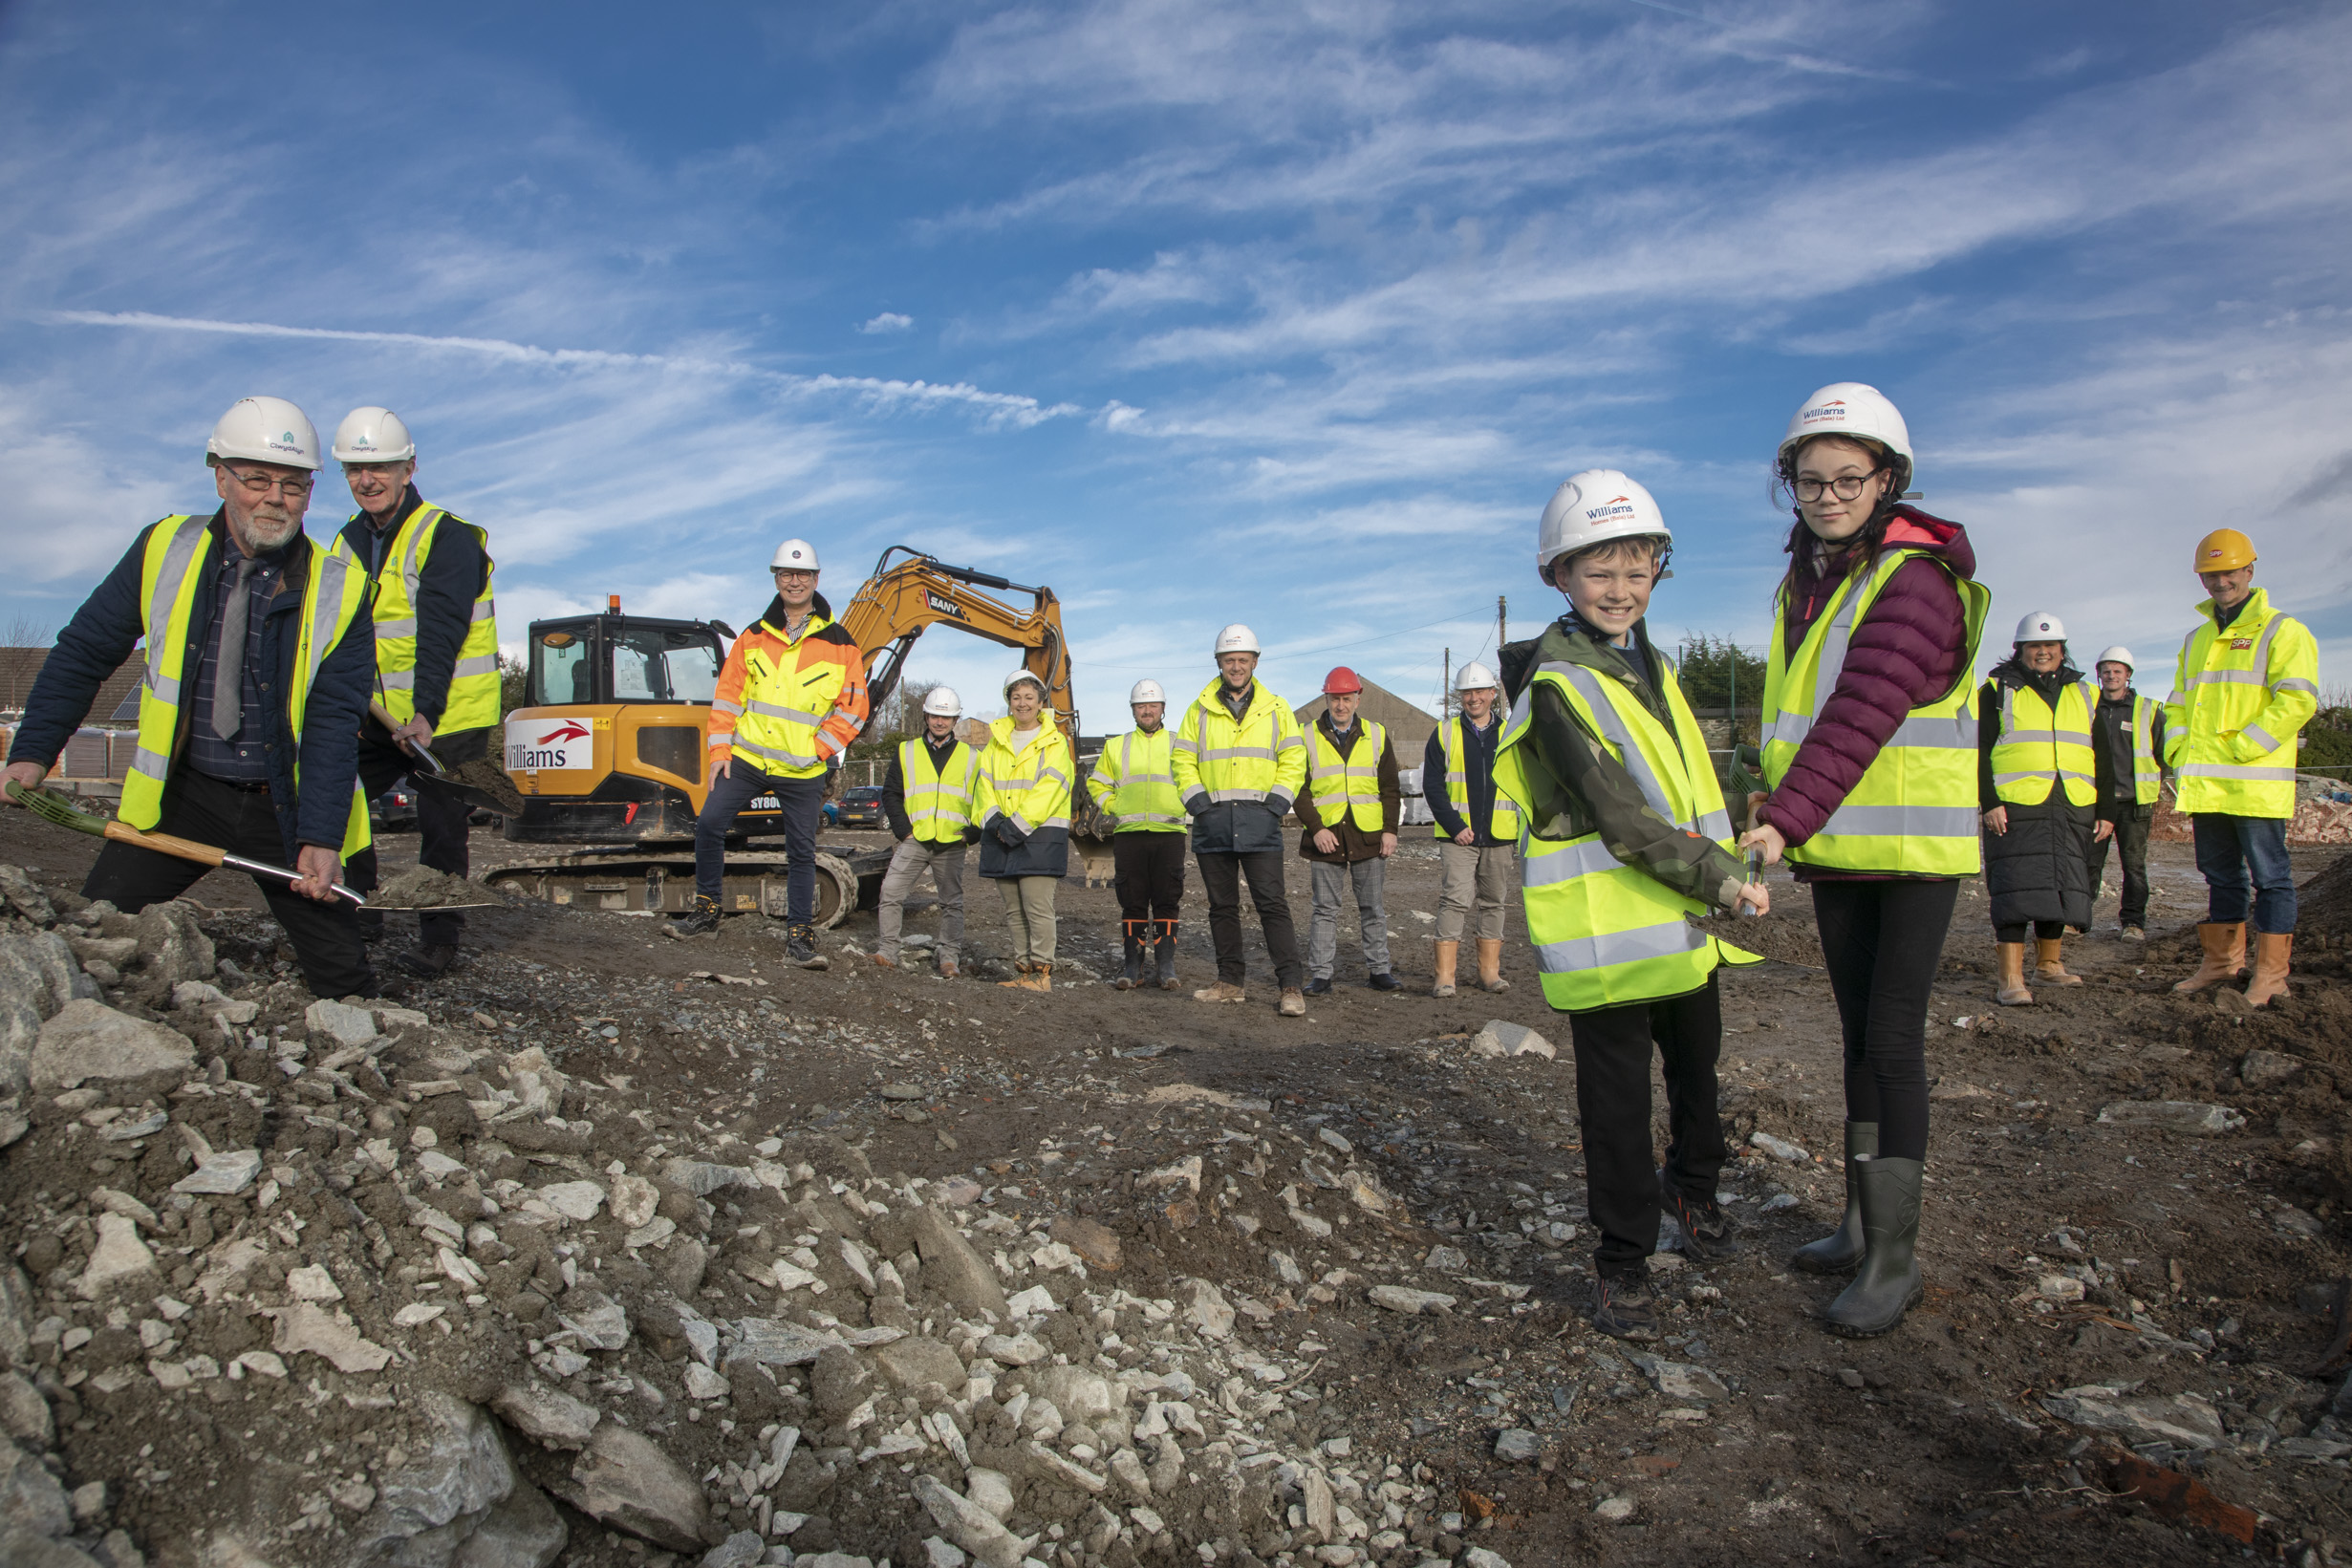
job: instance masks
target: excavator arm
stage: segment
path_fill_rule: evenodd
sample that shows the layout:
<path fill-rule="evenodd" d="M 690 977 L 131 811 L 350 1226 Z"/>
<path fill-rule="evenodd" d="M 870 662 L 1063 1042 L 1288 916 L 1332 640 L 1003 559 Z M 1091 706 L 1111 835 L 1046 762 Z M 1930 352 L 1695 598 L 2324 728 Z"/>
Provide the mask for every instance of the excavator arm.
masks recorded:
<path fill-rule="evenodd" d="M 1024 666 L 1038 677 L 1057 721 L 1075 752 L 1078 741 L 1078 718 L 1072 694 L 1070 658 L 1063 632 L 1059 603 L 1049 589 L 1016 584 L 1003 577 L 946 564 L 902 545 L 884 550 L 874 572 L 845 608 L 839 622 L 855 640 L 866 660 L 870 703 L 877 711 L 896 685 L 912 645 L 930 626 L 948 625 L 1001 645 L 1024 650 Z M 1034 609 L 1020 610 L 983 590 L 1033 595 Z"/>

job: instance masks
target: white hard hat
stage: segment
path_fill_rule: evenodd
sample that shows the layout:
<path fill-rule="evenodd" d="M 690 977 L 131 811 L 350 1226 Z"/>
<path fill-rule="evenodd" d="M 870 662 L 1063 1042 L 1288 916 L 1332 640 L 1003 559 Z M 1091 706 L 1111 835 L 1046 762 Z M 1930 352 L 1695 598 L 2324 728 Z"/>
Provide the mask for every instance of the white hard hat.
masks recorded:
<path fill-rule="evenodd" d="M 820 569 L 817 553 L 814 547 L 805 540 L 794 538 L 783 542 L 777 548 L 771 561 L 771 572 L 786 569 L 804 570 L 814 572 Z"/>
<path fill-rule="evenodd" d="M 1495 673 L 1482 663 L 1474 660 L 1461 666 L 1457 674 L 1454 684 L 1456 692 L 1498 688 L 1500 684 Z"/>
<path fill-rule="evenodd" d="M 1637 537 L 1657 537 L 1671 547 L 1672 534 L 1655 501 L 1645 487 L 1616 469 L 1590 469 L 1575 475 L 1559 486 L 1545 507 L 1540 524 L 1538 571 L 1548 576 L 1550 565 L 1561 556 L 1613 540 Z"/>
<path fill-rule="evenodd" d="M 1015 685 L 1025 680 L 1038 686 L 1042 698 L 1047 691 L 1042 677 L 1025 667 L 1018 667 L 1006 676 L 1002 685 L 1002 692 L 1008 697 Z"/>
<path fill-rule="evenodd" d="M 315 471 L 322 466 L 316 431 L 303 411 L 288 400 L 270 397 L 249 397 L 241 399 L 216 422 L 206 445 L 207 465 L 222 460 L 256 461 Z"/>
<path fill-rule="evenodd" d="M 2052 612 L 2037 612 L 2028 614 L 2018 622 L 2013 641 L 2017 644 L 2046 641 L 2066 641 L 2066 634 L 2062 621 Z"/>
<path fill-rule="evenodd" d="M 1822 387 L 1812 394 L 1792 417 L 1777 457 L 1784 462 L 1793 446 L 1809 438 L 1822 435 L 1837 435 L 1875 441 L 1896 458 L 1896 490 L 1909 489 L 1913 468 L 1913 456 L 1905 420 L 1893 403 L 1875 388 L 1859 382 L 1840 382 Z"/>
<path fill-rule="evenodd" d="M 416 448 L 409 430 L 397 415 L 385 408 L 369 406 L 352 410 L 338 425 L 331 449 L 332 456 L 340 462 L 353 463 L 392 462 L 414 459 Z"/>
<path fill-rule="evenodd" d="M 960 717 L 962 709 L 959 694 L 953 689 L 943 685 L 935 686 L 925 695 L 921 712 L 927 716 Z"/>
<path fill-rule="evenodd" d="M 2101 652 L 2093 665 L 2115 662 L 2136 671 L 2136 662 L 2130 649 L 2122 645 L 2113 645 Z"/>
<path fill-rule="evenodd" d="M 1249 627 L 1241 623 L 1234 623 L 1226 626 L 1219 633 L 1215 641 L 1214 654 L 1220 658 L 1226 654 L 1241 652 L 1256 654 L 1262 653 L 1258 638 Z"/>
<path fill-rule="evenodd" d="M 1130 706 L 1152 702 L 1166 702 L 1165 692 L 1157 681 L 1147 678 L 1136 682 L 1131 690 Z"/>

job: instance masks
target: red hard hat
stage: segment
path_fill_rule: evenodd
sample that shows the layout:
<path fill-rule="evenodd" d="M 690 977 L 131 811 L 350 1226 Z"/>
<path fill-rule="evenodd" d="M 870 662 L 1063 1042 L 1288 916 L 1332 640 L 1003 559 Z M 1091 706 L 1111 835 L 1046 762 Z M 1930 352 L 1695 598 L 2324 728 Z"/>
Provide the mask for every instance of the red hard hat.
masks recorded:
<path fill-rule="evenodd" d="M 1351 669 L 1342 666 L 1333 668 L 1327 675 L 1322 688 L 1324 695 L 1346 694 L 1359 694 L 1364 690 L 1362 681 Z"/>

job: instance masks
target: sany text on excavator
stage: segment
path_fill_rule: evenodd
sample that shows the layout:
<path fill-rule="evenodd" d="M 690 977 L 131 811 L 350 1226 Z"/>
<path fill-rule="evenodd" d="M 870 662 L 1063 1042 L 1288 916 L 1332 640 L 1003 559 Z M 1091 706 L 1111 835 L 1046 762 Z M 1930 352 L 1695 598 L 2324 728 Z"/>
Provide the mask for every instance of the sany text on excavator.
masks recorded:
<path fill-rule="evenodd" d="M 694 825 L 705 796 L 704 720 L 733 632 L 725 623 L 628 616 L 614 594 L 605 612 L 532 623 L 524 703 L 506 717 L 506 767 L 524 799 L 524 811 L 505 818 L 507 840 L 564 847 L 548 857 L 507 865 L 487 874 L 491 884 L 566 906 L 615 912 L 677 913 L 692 905 Z M 1050 591 L 945 563 L 904 546 L 893 546 L 838 617 L 864 655 L 871 700 L 877 710 L 897 684 L 914 642 L 932 626 L 946 625 L 1024 652 L 1065 732 L 1076 746 L 1077 718 L 1058 601 Z M 721 904 L 730 910 L 785 913 L 786 870 L 779 802 L 761 796 L 740 812 L 729 834 Z M 817 925 L 836 925 L 851 909 L 875 901 L 891 849 L 820 843 Z M 1030 595 L 1034 606 L 1024 611 L 982 590 Z"/>

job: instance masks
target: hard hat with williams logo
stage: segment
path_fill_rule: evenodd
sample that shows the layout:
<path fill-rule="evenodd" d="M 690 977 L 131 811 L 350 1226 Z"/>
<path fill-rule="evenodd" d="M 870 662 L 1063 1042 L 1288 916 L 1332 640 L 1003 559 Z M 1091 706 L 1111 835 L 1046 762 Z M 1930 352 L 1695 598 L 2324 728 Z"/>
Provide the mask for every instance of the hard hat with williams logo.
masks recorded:
<path fill-rule="evenodd" d="M 1646 488 L 1616 469 L 1592 469 L 1578 474 L 1562 483 L 1545 506 L 1539 526 L 1538 571 L 1547 579 L 1554 560 L 1598 545 L 1628 538 L 1653 537 L 1670 548 L 1672 536 L 1654 499 Z M 1658 562 L 1663 575 L 1665 548 Z"/>

